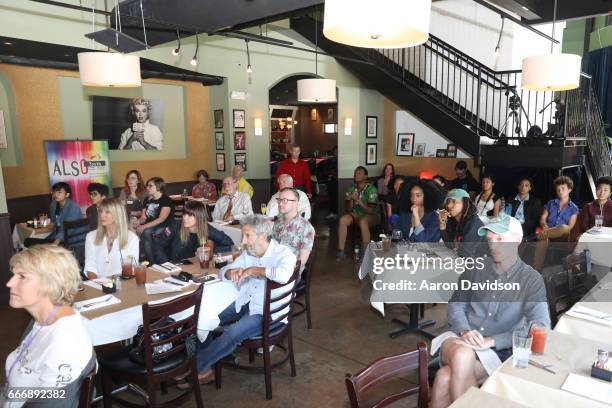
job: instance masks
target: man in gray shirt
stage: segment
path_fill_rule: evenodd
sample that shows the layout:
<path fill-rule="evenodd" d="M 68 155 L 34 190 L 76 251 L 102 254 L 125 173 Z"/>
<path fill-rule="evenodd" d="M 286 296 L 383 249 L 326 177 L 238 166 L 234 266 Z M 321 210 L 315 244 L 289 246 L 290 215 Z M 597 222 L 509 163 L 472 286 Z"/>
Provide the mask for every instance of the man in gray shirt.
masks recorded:
<path fill-rule="evenodd" d="M 550 327 L 550 318 L 546 300 L 546 292 L 542 276 L 518 257 L 518 247 L 522 239 L 522 228 L 520 222 L 514 218 L 504 214 L 498 220 L 480 228 L 478 234 L 482 236 L 486 235 L 491 256 L 484 263 L 484 268 L 468 270 L 459 277 L 459 289 L 453 295 L 448 305 L 448 321 L 450 327 L 460 338 L 451 338 L 444 342 L 441 348 L 440 356 L 442 368 L 437 372 L 432 392 L 431 407 L 436 408 L 449 406 L 472 386 L 477 386 L 486 377 L 486 371 L 477 359 L 475 350 L 490 348 L 497 353 L 502 361 L 511 355 L 513 329 L 535 320 Z"/>

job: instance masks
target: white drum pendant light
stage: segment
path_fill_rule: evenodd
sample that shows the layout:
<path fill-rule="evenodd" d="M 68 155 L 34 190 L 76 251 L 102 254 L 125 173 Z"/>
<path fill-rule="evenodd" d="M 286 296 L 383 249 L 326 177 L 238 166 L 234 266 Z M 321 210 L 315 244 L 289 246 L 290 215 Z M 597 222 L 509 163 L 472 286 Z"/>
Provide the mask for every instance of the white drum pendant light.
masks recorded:
<path fill-rule="evenodd" d="M 141 87 L 140 61 L 138 56 L 107 52 L 84 52 L 78 54 L 78 61 L 80 78 L 83 86 L 104 87 Z"/>
<path fill-rule="evenodd" d="M 358 47 L 373 48 L 400 48 L 420 45 L 427 41 L 429 33 L 431 6 L 431 0 L 325 0 L 324 26 L 323 33 L 326 38 L 336 42 Z"/>
<path fill-rule="evenodd" d="M 522 74 L 521 85 L 524 89 L 536 91 L 564 91 L 578 88 L 580 83 L 581 63 L 581 56 L 573 54 L 561 53 L 555 54 L 553 50 L 554 41 L 551 39 L 551 53 L 549 54 L 531 56 L 522 60 Z M 557 8 L 557 0 L 555 0 L 554 4 L 552 34 L 551 36 L 554 40 Z"/>

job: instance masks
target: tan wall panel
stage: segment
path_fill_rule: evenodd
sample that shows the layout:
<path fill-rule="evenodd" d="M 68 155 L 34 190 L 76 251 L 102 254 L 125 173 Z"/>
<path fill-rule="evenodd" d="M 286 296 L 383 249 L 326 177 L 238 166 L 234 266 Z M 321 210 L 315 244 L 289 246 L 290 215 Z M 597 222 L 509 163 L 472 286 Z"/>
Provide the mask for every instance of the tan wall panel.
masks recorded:
<path fill-rule="evenodd" d="M 44 140 L 63 139 L 59 94 L 57 76 L 79 76 L 72 71 L 28 67 L 0 64 L 0 70 L 12 83 L 15 95 L 23 158 L 23 166 L 3 168 L 5 186 L 7 199 L 49 193 L 46 157 L 43 145 Z M 211 152 L 213 147 L 208 88 L 198 83 L 154 79 L 143 82 L 185 86 L 186 95 L 187 123 L 187 159 L 153 161 L 111 162 L 113 187 L 122 185 L 126 172 L 135 168 L 140 170 L 144 177 L 161 176 L 168 182 L 183 181 L 193 179 L 196 171 L 201 168 L 213 171 L 213 166 Z"/>

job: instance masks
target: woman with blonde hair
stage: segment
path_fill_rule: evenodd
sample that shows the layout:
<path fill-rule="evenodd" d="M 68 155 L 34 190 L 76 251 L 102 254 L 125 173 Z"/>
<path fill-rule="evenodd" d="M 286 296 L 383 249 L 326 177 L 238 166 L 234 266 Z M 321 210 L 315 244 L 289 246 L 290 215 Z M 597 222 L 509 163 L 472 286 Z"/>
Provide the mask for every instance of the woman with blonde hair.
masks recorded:
<path fill-rule="evenodd" d="M 79 390 L 83 378 L 95 367 L 96 361 L 91 340 L 83 324 L 81 317 L 71 306 L 80 283 L 79 266 L 71 252 L 61 246 L 47 245 L 36 245 L 13 256 L 10 261 L 10 267 L 13 274 L 7 285 L 10 290 L 10 307 L 24 309 L 32 316 L 33 320 L 26 329 L 20 345 L 7 358 L 5 366 L 6 370 L 6 393 L 0 393 L 0 406 L 19 407 L 36 401 L 12 401 L 5 405 L 2 400 L 4 395 L 10 395 L 10 389 L 26 387 L 37 389 L 43 387 L 58 388 L 57 398 L 39 406 L 76 407 L 78 404 Z M 36 406 L 43 402 L 37 399 Z"/>
<path fill-rule="evenodd" d="M 156 242 L 156 258 L 157 262 L 165 262 L 169 260 L 173 262 L 177 262 L 194 256 L 197 248 L 205 243 L 212 243 L 214 247 L 214 252 L 226 252 L 230 251 L 233 244 L 232 239 L 223 232 L 216 229 L 212 226 L 208 224 L 208 216 L 204 204 L 197 201 L 188 201 L 184 207 L 183 216 L 181 221 L 177 221 L 166 229 L 159 239 Z"/>
<path fill-rule="evenodd" d="M 89 279 L 108 276 L 121 273 L 122 262 L 131 258 L 137 262 L 139 258 L 139 240 L 137 235 L 129 230 L 127 214 L 125 208 L 118 198 L 105 198 L 100 205 L 99 220 L 97 230 L 88 233 L 85 242 L 85 273 Z"/>

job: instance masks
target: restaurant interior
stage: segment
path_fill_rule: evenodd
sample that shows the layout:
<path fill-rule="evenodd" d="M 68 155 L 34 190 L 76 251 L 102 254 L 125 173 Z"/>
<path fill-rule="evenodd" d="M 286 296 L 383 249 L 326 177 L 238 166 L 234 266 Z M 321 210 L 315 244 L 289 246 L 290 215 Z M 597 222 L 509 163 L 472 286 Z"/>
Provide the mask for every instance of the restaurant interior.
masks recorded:
<path fill-rule="evenodd" d="M 259 0 L 236 2 L 217 0 L 0 0 L 0 321 L 4 322 L 0 344 L 0 407 L 108 407 L 117 406 L 234 407 L 560 407 L 612 408 L 612 2 L 600 0 Z"/>

